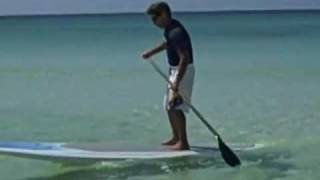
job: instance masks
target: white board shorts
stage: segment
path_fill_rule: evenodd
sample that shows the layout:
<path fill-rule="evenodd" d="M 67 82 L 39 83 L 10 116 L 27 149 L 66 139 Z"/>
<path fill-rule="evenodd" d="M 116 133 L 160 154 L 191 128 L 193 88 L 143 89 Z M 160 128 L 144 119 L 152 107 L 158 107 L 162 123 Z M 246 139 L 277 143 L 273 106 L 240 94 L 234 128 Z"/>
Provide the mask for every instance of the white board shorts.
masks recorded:
<path fill-rule="evenodd" d="M 187 103 L 191 104 L 191 100 L 193 88 L 195 72 L 195 69 L 193 64 L 189 64 L 187 67 L 187 69 L 181 81 L 178 90 L 179 88 L 179 93 L 183 98 L 183 103 L 180 105 L 175 107 L 174 109 L 178 110 L 182 110 L 183 112 L 188 113 L 189 111 L 189 106 L 184 102 L 189 102 Z M 163 103 L 163 107 L 167 112 L 169 109 L 169 102 L 172 96 L 172 89 L 171 91 L 170 86 L 168 83 Z M 175 66 L 171 66 L 169 70 L 169 78 L 170 82 L 174 82 L 177 77 L 178 72 L 177 68 L 179 67 Z"/>

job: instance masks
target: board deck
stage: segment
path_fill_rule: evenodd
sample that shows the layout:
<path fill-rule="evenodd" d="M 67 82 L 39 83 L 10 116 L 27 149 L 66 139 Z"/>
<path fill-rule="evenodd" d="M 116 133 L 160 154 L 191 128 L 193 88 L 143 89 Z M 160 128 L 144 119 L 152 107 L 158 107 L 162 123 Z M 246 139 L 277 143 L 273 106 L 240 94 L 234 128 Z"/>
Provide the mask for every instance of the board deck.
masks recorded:
<path fill-rule="evenodd" d="M 139 159 L 165 159 L 194 156 L 211 157 L 219 153 L 218 147 L 210 146 L 211 147 L 203 146 L 191 146 L 191 150 L 177 151 L 173 151 L 168 149 L 163 146 L 147 147 L 135 146 L 137 147 L 127 146 L 117 146 L 100 143 L 83 143 L 81 144 L 65 143 L 30 142 L 0 142 L 0 155 L 7 155 L 26 158 L 42 160 L 57 161 L 105 161 L 116 160 Z M 246 151 L 262 147 L 260 145 L 252 144 L 250 145 L 234 145 L 230 147 L 236 151 Z"/>

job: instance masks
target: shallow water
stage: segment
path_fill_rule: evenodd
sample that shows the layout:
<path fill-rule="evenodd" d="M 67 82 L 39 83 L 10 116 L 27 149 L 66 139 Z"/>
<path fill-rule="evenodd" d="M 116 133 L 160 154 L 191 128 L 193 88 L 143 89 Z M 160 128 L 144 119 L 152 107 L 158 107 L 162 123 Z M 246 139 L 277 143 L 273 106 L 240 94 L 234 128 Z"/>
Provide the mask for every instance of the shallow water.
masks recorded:
<path fill-rule="evenodd" d="M 232 169 L 225 165 L 220 157 L 214 160 L 184 160 L 165 162 L 114 162 L 92 167 L 64 167 L 46 162 L 0 156 L 0 171 L 2 179 L 78 179 L 140 179 L 236 179 L 240 180 L 299 179 L 314 180 L 320 177 L 319 168 L 320 160 L 317 156 L 320 146 L 318 121 L 320 117 L 319 109 L 320 105 L 320 65 L 318 48 L 320 44 L 319 29 L 320 31 L 319 12 L 299 12 L 261 13 L 221 13 L 179 14 L 178 18 L 183 22 L 191 34 L 195 51 L 196 80 L 193 103 L 228 143 L 264 143 L 268 148 L 239 154 L 244 164 L 241 168 Z M 148 64 L 140 59 L 140 53 L 162 39 L 162 34 L 142 15 L 107 15 L 103 16 L 74 16 L 7 18 L 0 18 L 0 122 L 0 141 L 99 142 L 134 144 L 157 144 L 168 137 L 170 133 L 166 116 L 161 106 L 165 83 Z M 201 123 L 194 114 L 189 114 L 188 119 L 188 131 L 191 144 L 211 144 L 216 143 L 209 131 Z M 155 58 L 164 70 L 167 68 L 164 54 Z"/>

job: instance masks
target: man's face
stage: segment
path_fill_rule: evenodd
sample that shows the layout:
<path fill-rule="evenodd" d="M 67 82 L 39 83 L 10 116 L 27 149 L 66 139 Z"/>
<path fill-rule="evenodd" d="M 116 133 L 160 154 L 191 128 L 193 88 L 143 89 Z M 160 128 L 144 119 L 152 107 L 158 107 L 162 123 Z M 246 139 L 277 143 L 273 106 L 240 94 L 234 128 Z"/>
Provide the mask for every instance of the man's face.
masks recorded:
<path fill-rule="evenodd" d="M 156 12 L 158 13 L 153 13 L 155 14 L 150 15 L 153 23 L 160 28 L 163 28 L 161 29 L 165 28 L 167 23 L 168 19 L 165 13 L 163 12 Z"/>

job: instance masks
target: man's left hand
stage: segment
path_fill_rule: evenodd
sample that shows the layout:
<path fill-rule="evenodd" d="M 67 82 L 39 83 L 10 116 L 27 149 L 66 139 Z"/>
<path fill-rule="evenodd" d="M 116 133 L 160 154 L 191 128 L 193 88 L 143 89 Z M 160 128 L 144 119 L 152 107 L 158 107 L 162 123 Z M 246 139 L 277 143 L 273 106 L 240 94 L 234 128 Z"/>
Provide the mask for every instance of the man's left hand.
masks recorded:
<path fill-rule="evenodd" d="M 179 93 L 177 92 L 179 91 L 174 91 L 173 89 L 171 100 L 170 98 L 169 105 L 170 109 L 173 108 L 174 108 L 182 104 L 183 103 L 183 99 Z"/>

